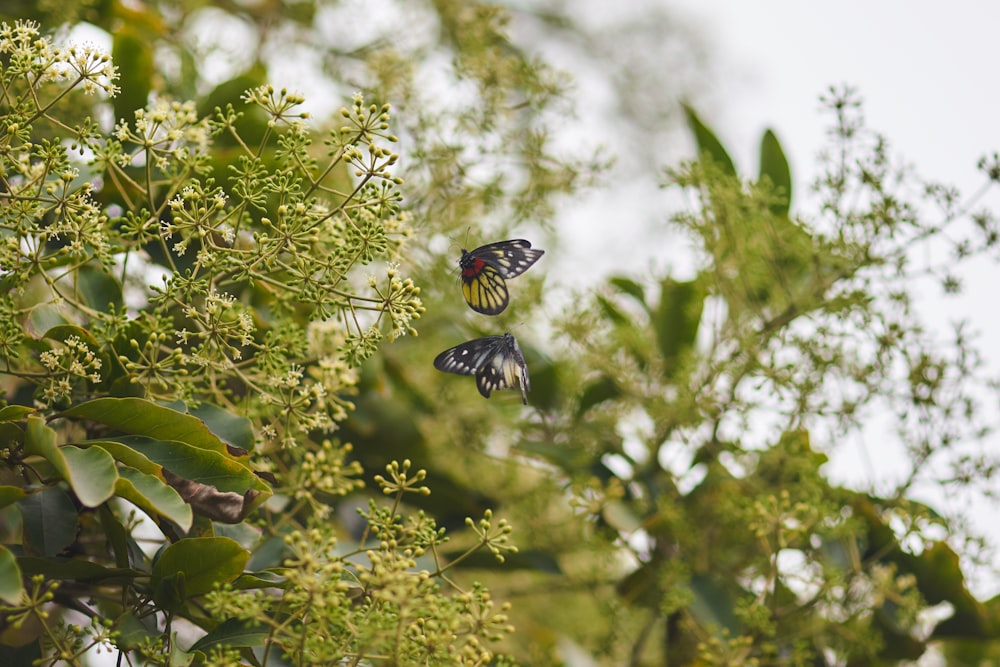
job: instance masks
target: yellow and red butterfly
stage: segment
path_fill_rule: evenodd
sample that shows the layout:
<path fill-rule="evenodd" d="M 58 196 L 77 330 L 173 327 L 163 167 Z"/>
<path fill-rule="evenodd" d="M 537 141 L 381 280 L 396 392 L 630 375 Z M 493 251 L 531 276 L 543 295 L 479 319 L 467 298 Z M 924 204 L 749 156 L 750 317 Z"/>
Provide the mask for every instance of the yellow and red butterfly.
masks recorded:
<path fill-rule="evenodd" d="M 470 251 L 462 249 L 462 255 L 459 261 L 464 299 L 472 309 L 485 315 L 497 315 L 505 309 L 509 302 L 509 294 L 505 280 L 518 276 L 529 268 L 544 254 L 543 250 L 531 248 L 530 242 L 522 239 L 515 239 L 488 244 Z"/>
<path fill-rule="evenodd" d="M 488 399 L 492 391 L 503 389 L 521 389 L 523 404 L 528 405 L 527 393 L 531 388 L 526 364 L 518 343 L 511 333 L 500 335 L 483 337 L 469 341 L 448 349 L 438 355 L 433 362 L 437 370 L 462 375 L 475 375 L 478 391 Z"/>

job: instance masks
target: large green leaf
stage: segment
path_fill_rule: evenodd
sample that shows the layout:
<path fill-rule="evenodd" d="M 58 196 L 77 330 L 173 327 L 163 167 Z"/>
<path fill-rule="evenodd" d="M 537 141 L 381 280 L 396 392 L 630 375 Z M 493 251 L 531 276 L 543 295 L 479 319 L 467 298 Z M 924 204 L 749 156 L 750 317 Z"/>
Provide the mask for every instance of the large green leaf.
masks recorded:
<path fill-rule="evenodd" d="M 0 638 L 4 642 L 10 642 L 10 645 L 0 644 L 0 664 L 11 667 L 30 667 L 42 663 L 41 643 L 36 638 L 43 633 L 40 622 L 35 621 L 35 633 L 33 633 L 24 626 L 21 628 L 9 627 Z M 33 637 L 26 642 L 21 634 L 28 634 Z M 15 635 L 16 639 L 10 638 L 11 633 Z"/>
<path fill-rule="evenodd" d="M 98 447 L 105 450 L 116 460 L 120 463 L 135 469 L 143 473 L 160 476 L 162 475 L 162 466 L 151 460 L 139 451 L 140 447 L 136 447 L 135 442 L 144 443 L 150 440 L 145 438 L 123 438 L 119 440 L 91 440 L 84 443 L 91 447 Z"/>
<path fill-rule="evenodd" d="M 116 639 L 116 646 L 123 649 L 132 649 L 151 644 L 162 636 L 162 632 L 157 626 L 156 615 L 146 615 L 138 616 L 129 609 L 116 618 L 116 629 L 119 633 Z"/>
<path fill-rule="evenodd" d="M 156 440 L 139 436 L 126 436 L 115 440 L 89 441 L 89 445 L 104 449 L 121 463 L 143 474 L 154 476 L 176 490 L 185 502 L 192 504 L 195 512 L 209 518 L 230 523 L 241 521 L 249 512 L 258 507 L 270 497 L 271 491 L 267 484 L 238 460 L 228 455 L 191 446 L 185 443 Z M 174 521 L 183 518 L 172 509 L 169 515 Z M 182 525 L 190 525 L 185 521 L 177 521 Z M 171 509 L 170 504 L 162 509 Z"/>
<path fill-rule="evenodd" d="M 163 440 L 182 442 L 198 448 L 227 454 L 226 444 L 216 436 L 201 419 L 139 398 L 127 397 L 123 398 L 100 398 L 81 404 L 61 413 L 62 417 L 81 418 L 98 422 L 127 433 Z"/>
<path fill-rule="evenodd" d="M 229 647 L 248 647 L 261 646 L 271 632 L 268 628 L 239 619 L 228 619 L 219 625 L 196 642 L 189 650 L 194 651 L 207 651 L 216 646 Z"/>
<path fill-rule="evenodd" d="M 203 420 L 211 432 L 227 443 L 248 450 L 253 448 L 255 440 L 251 422 L 248 418 L 236 415 L 217 406 L 206 403 L 202 403 L 196 408 L 189 410 L 190 414 L 199 419 Z"/>
<path fill-rule="evenodd" d="M 190 529 L 193 519 L 191 506 L 184 502 L 176 490 L 154 475 L 144 473 L 127 466 L 121 466 L 119 470 L 119 478 L 115 487 L 115 494 L 132 503 L 148 515 L 154 518 L 159 515 L 173 521 L 185 532 Z"/>
<path fill-rule="evenodd" d="M 18 562 L 22 571 L 26 576 L 43 575 L 47 578 L 88 582 L 116 583 L 134 580 L 137 577 L 148 576 L 143 572 L 130 568 L 108 567 L 89 561 L 76 558 L 54 557 L 31 557 L 26 556 L 18 558 Z"/>
<path fill-rule="evenodd" d="M 266 570 L 261 571 L 247 572 L 241 575 L 231 584 L 233 589 L 238 590 L 249 590 L 267 588 L 278 588 L 283 589 L 288 586 L 288 578 L 277 573 Z M 255 550 L 254 557 L 258 554 Z"/>
<path fill-rule="evenodd" d="M 29 495 L 25 490 L 20 487 L 10 486 L 0 486 L 0 508 L 2 508 L 20 501 Z"/>
<path fill-rule="evenodd" d="M 708 157 L 725 173 L 732 176 L 737 176 L 736 168 L 730 156 L 716 136 L 701 120 L 692 107 L 682 104 L 689 128 L 694 136 L 697 145 L 700 158 Z"/>
<path fill-rule="evenodd" d="M 121 284 L 117 279 L 110 275 L 101 268 L 93 265 L 85 265 L 77 272 L 76 279 L 77 292 L 83 302 L 96 310 L 107 311 L 112 305 L 117 309 L 123 308 L 123 300 Z"/>
<path fill-rule="evenodd" d="M 238 460 L 225 453 L 203 449 L 185 442 L 154 439 L 143 437 L 124 437 L 111 441 L 95 441 L 90 444 L 107 449 L 118 460 L 147 474 L 162 476 L 162 468 L 166 468 L 175 475 L 204 484 L 212 485 L 221 491 L 230 491 L 242 493 L 250 489 L 270 494 L 270 488 L 246 466 Z M 143 459 L 157 466 L 152 469 Z"/>
<path fill-rule="evenodd" d="M 19 422 L 22 420 L 28 415 L 35 412 L 34 408 L 18 405 L 8 405 L 0 409 L 0 423 L 13 422 Z"/>
<path fill-rule="evenodd" d="M 932 638 L 949 637 L 978 638 L 996 637 L 1000 631 L 996 617 L 967 589 L 958 554 L 946 543 L 938 541 L 913 560 L 913 571 L 917 578 L 917 585 L 922 595 L 931 603 L 946 601 L 953 607 L 953 614 L 936 626 L 932 634 Z"/>
<path fill-rule="evenodd" d="M 613 276 L 608 279 L 608 283 L 619 291 L 632 297 L 645 309 L 648 311 L 649 308 L 645 298 L 645 290 L 641 284 L 629 278 L 622 276 Z"/>
<path fill-rule="evenodd" d="M 518 451 L 542 458 L 564 470 L 572 471 L 587 467 L 592 458 L 591 454 L 580 449 L 567 446 L 563 443 L 538 440 L 521 440 L 516 444 Z"/>
<path fill-rule="evenodd" d="M 599 307 L 600 307 L 604 317 L 611 321 L 614 324 L 619 326 L 631 324 L 631 319 L 622 312 L 613 302 L 602 295 L 598 294 L 595 298 Z"/>
<path fill-rule="evenodd" d="M 87 507 L 95 507 L 104 502 L 113 495 L 117 472 L 112 457 L 105 451 L 98 449 L 85 449 L 71 446 L 57 447 L 55 431 L 47 426 L 42 418 L 33 415 L 28 417 L 28 425 L 25 437 L 25 453 L 40 455 L 47 460 L 61 477 L 68 482 L 80 501 Z"/>
<path fill-rule="evenodd" d="M 22 580 L 22 574 L 13 553 L 4 546 L 0 544 L 0 600 L 10 605 L 19 605 L 23 600 L 24 590 Z"/>
<path fill-rule="evenodd" d="M 154 76 L 154 63 L 153 48 L 154 44 L 149 35 L 145 34 L 126 21 L 113 33 L 112 57 L 119 70 L 119 82 L 120 93 L 112 100 L 117 119 L 133 122 L 135 110 L 145 107 Z"/>
<path fill-rule="evenodd" d="M 769 129 L 763 135 L 761 144 L 759 180 L 763 182 L 766 178 L 775 188 L 776 194 L 784 198 L 782 202 L 773 204 L 770 208 L 775 215 L 787 216 L 789 211 L 792 193 L 791 173 L 787 159 L 774 132 Z"/>
<path fill-rule="evenodd" d="M 666 373 L 669 377 L 673 373 L 682 354 L 693 348 L 701 321 L 704 301 L 704 294 L 699 281 L 690 281 L 680 282 L 667 278 L 661 284 L 660 300 L 654 315 L 653 322 L 659 348 L 664 360 Z"/>
<path fill-rule="evenodd" d="M 182 539 L 166 548 L 154 564 L 152 573 L 154 588 L 159 581 L 163 581 L 180 573 L 184 574 L 184 590 L 186 596 L 202 595 L 212 590 L 216 584 L 224 584 L 234 580 L 241 574 L 250 554 L 234 540 L 222 537 L 207 537 Z"/>
<path fill-rule="evenodd" d="M 640 607 L 657 608 L 662 600 L 662 592 L 659 580 L 658 564 L 654 561 L 643 563 L 619 581 L 616 587 L 616 592 L 627 605 Z"/>
<path fill-rule="evenodd" d="M 78 511 L 69 494 L 56 485 L 30 495 L 18 504 L 23 518 L 23 539 L 25 546 L 34 552 L 47 556 L 53 556 L 61 552 L 76 540 L 77 530 Z"/>
<path fill-rule="evenodd" d="M 68 475 L 68 481 L 82 504 L 91 508 L 98 506 L 115 494 L 115 486 L 118 479 L 118 472 L 113 459 L 107 452 L 99 448 L 81 448 L 73 446 L 65 446 L 58 449 L 65 459 Z"/>
<path fill-rule="evenodd" d="M 96 338 L 86 329 L 75 325 L 65 324 L 60 324 L 47 329 L 43 337 L 49 339 L 64 342 L 71 338 L 77 338 L 91 348 L 95 352 L 100 349 L 100 345 Z"/>
<path fill-rule="evenodd" d="M 690 588 L 695 598 L 689 608 L 690 614 L 703 625 L 714 626 L 721 630 L 727 630 L 730 636 L 738 636 L 742 629 L 739 620 L 736 615 L 734 600 L 721 581 L 713 576 L 705 575 L 693 575 L 690 581 Z"/>
<path fill-rule="evenodd" d="M 144 565 L 146 561 L 146 555 L 140 548 L 133 536 L 114 513 L 108 503 L 98 508 L 97 512 L 105 538 L 115 557 L 115 564 L 121 568 L 127 568 L 137 564 Z"/>
<path fill-rule="evenodd" d="M 578 401 L 576 412 L 577 418 L 591 408 L 603 402 L 616 399 L 621 395 L 621 391 L 615 381 L 611 378 L 605 375 L 587 385 L 582 392 Z"/>

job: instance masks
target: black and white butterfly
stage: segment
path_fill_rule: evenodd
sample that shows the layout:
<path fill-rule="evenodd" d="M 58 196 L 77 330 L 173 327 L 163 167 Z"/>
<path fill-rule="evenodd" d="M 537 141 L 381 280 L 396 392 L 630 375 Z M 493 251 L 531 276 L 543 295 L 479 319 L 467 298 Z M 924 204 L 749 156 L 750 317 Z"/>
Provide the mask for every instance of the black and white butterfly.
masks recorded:
<path fill-rule="evenodd" d="M 501 335 L 478 338 L 453 347 L 439 354 L 434 361 L 434 367 L 441 371 L 463 375 L 475 375 L 478 391 L 487 399 L 494 390 L 520 388 L 524 405 L 528 404 L 527 393 L 530 389 L 528 371 L 520 348 L 514 336 L 508 333 Z"/>
<path fill-rule="evenodd" d="M 489 315 L 497 315 L 505 309 L 509 302 L 509 294 L 505 280 L 516 277 L 528 269 L 544 254 L 543 250 L 531 248 L 530 242 L 522 239 L 515 239 L 488 244 L 470 251 L 463 249 L 460 263 L 463 295 L 471 308 L 477 312 Z"/>

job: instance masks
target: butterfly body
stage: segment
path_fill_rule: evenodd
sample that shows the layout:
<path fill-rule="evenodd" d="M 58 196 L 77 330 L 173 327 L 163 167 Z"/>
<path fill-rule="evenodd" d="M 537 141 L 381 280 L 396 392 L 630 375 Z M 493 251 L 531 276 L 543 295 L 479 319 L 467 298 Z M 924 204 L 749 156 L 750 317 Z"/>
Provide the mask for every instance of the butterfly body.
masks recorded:
<path fill-rule="evenodd" d="M 489 315 L 496 315 L 505 310 L 509 302 L 509 292 L 506 284 L 506 280 L 516 277 L 528 269 L 544 254 L 543 250 L 531 248 L 530 242 L 522 239 L 515 239 L 488 244 L 470 251 L 463 249 L 459 262 L 461 273 L 463 295 L 469 306 L 477 312 Z"/>
<path fill-rule="evenodd" d="M 434 361 L 434 367 L 441 371 L 462 375 L 474 375 L 479 393 L 488 399 L 492 391 L 504 389 L 521 389 L 523 403 L 527 405 L 527 393 L 531 388 L 526 364 L 519 346 L 514 336 L 509 333 L 496 336 L 489 336 L 469 341 L 448 349 L 438 355 Z"/>

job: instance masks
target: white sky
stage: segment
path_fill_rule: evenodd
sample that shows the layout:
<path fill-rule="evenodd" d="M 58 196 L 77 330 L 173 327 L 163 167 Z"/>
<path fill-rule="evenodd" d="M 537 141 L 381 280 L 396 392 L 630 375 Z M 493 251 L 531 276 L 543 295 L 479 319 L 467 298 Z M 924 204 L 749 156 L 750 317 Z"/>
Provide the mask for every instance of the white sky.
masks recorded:
<path fill-rule="evenodd" d="M 974 166 L 981 156 L 1000 149 L 1000 88 L 997 84 L 997 32 L 1000 27 L 1000 4 L 960 0 L 955 2 L 842 0 L 834 3 L 793 0 L 670 0 L 668 6 L 683 14 L 707 39 L 719 73 L 710 96 L 715 104 L 699 111 L 734 156 L 743 173 L 755 173 L 760 136 L 768 126 L 776 132 L 792 164 L 793 180 L 801 192 L 814 175 L 815 156 L 824 143 L 827 117 L 819 113 L 818 97 L 830 84 L 849 84 L 862 94 L 868 126 L 888 136 L 893 153 L 912 163 L 923 177 L 955 185 L 968 196 L 984 183 Z M 922 308 L 932 323 L 966 317 L 981 334 L 978 342 L 994 372 L 1000 369 L 1000 310 L 996 293 L 1000 280 L 1000 268 L 992 261 L 978 261 L 964 273 L 966 291 L 960 298 L 946 301 L 932 288 L 922 294 Z M 870 438 L 867 447 L 860 441 L 841 449 L 827 469 L 835 478 L 873 481 L 891 467 L 889 451 L 872 451 Z M 1000 543 L 997 503 L 980 502 L 965 508 L 979 527 Z M 993 576 L 976 580 L 974 590 L 981 595 L 994 595 L 1000 587 Z M 1000 196 L 994 192 L 986 202 L 1000 211 Z M 1000 439 L 994 438 L 988 446 L 1000 447 Z"/>

